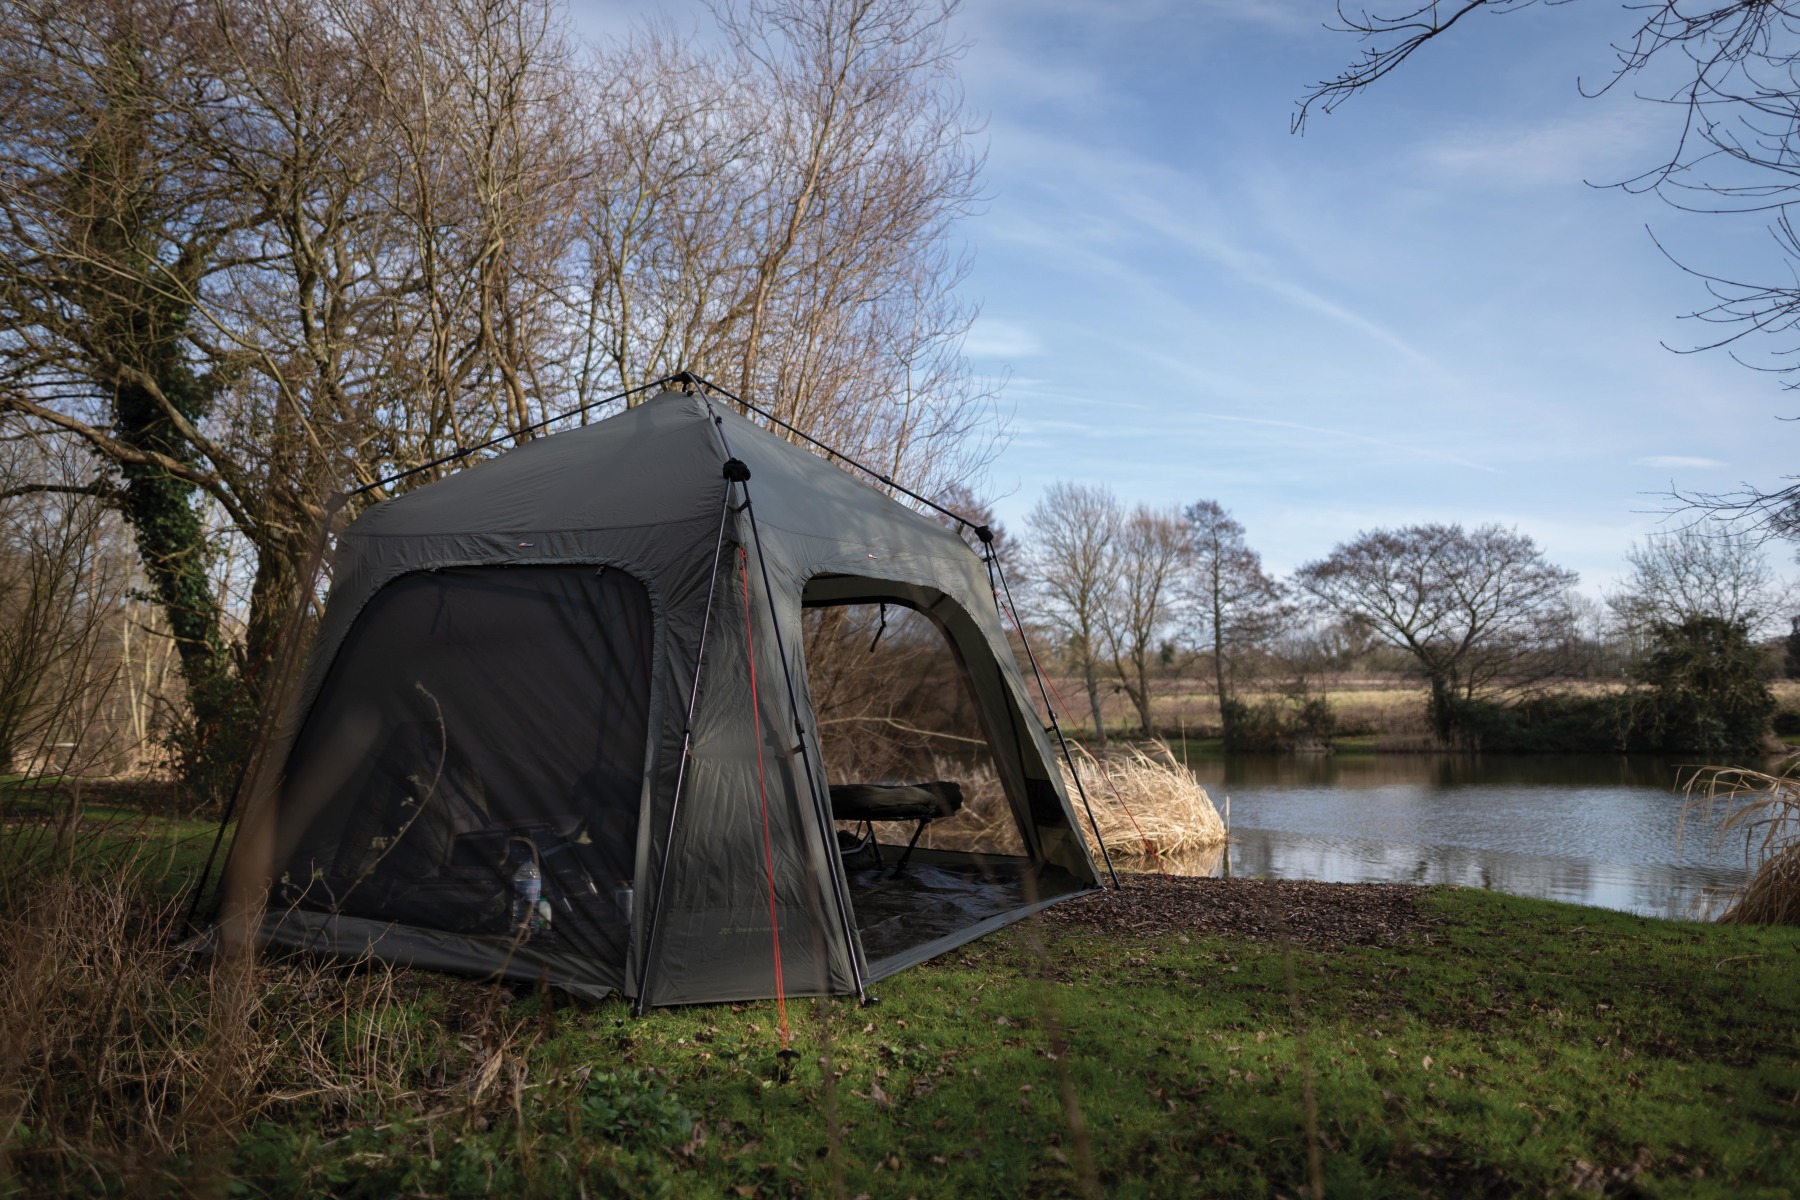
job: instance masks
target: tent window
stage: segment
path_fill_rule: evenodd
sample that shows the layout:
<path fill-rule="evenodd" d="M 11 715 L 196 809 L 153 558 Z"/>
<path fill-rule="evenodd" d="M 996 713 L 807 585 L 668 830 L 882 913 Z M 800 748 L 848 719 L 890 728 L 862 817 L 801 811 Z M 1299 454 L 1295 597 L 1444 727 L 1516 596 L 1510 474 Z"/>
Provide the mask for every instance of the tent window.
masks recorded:
<path fill-rule="evenodd" d="M 406 575 L 382 589 L 364 610 L 339 650 L 292 752 L 283 801 L 296 848 L 278 881 L 287 901 L 299 906 L 502 940 L 516 936 L 520 918 L 533 945 L 621 965 L 628 945 L 640 800 L 648 735 L 653 617 L 645 587 L 625 572 L 589 565 L 462 568 Z M 522 912 L 517 882 L 536 868 L 544 904 L 535 915 Z"/>

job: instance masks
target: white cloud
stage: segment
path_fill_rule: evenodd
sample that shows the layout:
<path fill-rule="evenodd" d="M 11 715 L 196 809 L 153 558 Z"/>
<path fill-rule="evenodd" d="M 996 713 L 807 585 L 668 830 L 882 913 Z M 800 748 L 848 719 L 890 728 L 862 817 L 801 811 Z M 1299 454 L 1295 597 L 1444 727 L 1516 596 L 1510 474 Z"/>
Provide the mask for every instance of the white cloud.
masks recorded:
<path fill-rule="evenodd" d="M 1604 185 L 1643 169 L 1642 153 L 1662 130 L 1651 107 L 1639 104 L 1608 109 L 1592 101 L 1568 117 L 1535 124 L 1463 124 L 1446 137 L 1422 148 L 1424 165 L 1441 176 L 1490 189 L 1568 186 L 1585 181 Z"/>
<path fill-rule="evenodd" d="M 1704 469 L 1724 467 L 1726 464 L 1718 460 L 1706 457 L 1673 455 L 1655 455 L 1637 458 L 1634 462 L 1638 465 L 1662 468 L 1683 468 Z"/>
<path fill-rule="evenodd" d="M 1011 360 L 1031 357 L 1042 353 L 1044 349 L 1042 341 L 1034 330 L 1023 322 L 983 316 L 977 320 L 965 339 L 964 350 L 972 358 Z"/>
<path fill-rule="evenodd" d="M 1036 242 L 1059 255 L 1065 268 L 1079 263 L 1130 285 L 1140 297 L 1157 297 L 1170 307 L 1184 302 L 1151 281 L 1134 263 L 1143 261 L 1146 247 L 1154 247 L 1155 261 L 1163 263 L 1177 250 L 1227 271 L 1235 278 L 1296 308 L 1323 316 L 1387 347 L 1420 368 L 1448 377 L 1443 366 L 1379 322 L 1301 280 L 1285 263 L 1264 249 L 1267 239 L 1238 228 L 1200 177 L 1174 166 L 1148 161 L 1126 150 L 1073 140 L 1054 131 L 996 124 L 992 131 L 1008 143 L 1003 169 L 1017 179 L 1030 179 L 1035 196 L 1012 204 L 1007 225 L 993 228 L 993 237 Z"/>

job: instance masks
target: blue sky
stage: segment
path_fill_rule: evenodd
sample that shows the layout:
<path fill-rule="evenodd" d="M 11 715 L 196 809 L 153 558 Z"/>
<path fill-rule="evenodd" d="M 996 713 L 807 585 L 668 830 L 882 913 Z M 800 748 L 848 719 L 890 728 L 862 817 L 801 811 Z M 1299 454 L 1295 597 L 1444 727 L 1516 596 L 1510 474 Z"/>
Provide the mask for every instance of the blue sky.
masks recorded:
<path fill-rule="evenodd" d="M 1108 484 L 1125 499 L 1161 505 L 1212 497 L 1234 512 L 1272 568 L 1287 571 L 1364 528 L 1430 520 L 1516 524 L 1596 593 L 1616 577 L 1631 539 L 1659 526 L 1663 492 L 1774 484 L 1787 471 L 1800 432 L 1778 418 L 1800 412 L 1800 398 L 1720 353 L 1673 355 L 1709 332 L 1677 317 L 1704 303 L 1704 292 L 1657 251 L 1645 226 L 1694 265 L 1772 271 L 1779 266 L 1759 221 L 1682 216 L 1656 200 L 1588 186 L 1631 175 L 1665 154 L 1678 114 L 1622 92 L 1584 100 L 1576 79 L 1603 80 L 1629 16 L 1614 4 L 1566 5 L 1476 21 L 1296 138 L 1288 121 L 1303 87 L 1348 63 L 1359 44 L 1323 28 L 1330 5 L 1296 0 L 968 0 L 957 22 L 972 44 L 962 70 L 969 104 L 986 118 L 988 204 L 963 227 L 976 259 L 965 293 L 983 307 L 968 348 L 982 370 L 1011 372 L 1004 396 L 1014 436 L 990 472 L 1002 519 L 1014 525 L 1055 478 Z M 619 0 L 578 10 L 578 21 L 596 30 L 635 6 Z M 671 0 L 660 11 L 699 21 L 700 5 Z"/>

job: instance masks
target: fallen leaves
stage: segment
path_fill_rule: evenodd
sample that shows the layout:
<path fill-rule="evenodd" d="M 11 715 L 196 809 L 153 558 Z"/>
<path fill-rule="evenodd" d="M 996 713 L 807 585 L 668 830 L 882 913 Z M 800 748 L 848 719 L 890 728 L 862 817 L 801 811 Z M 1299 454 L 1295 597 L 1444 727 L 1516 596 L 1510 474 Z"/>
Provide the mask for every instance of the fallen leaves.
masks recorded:
<path fill-rule="evenodd" d="M 1107 890 L 1053 906 L 1039 918 L 1052 924 L 1092 928 L 1103 932 L 1145 935 L 1191 931 L 1232 934 L 1260 941 L 1284 937 L 1303 944 L 1392 944 L 1438 922 L 1421 911 L 1417 902 L 1426 889 L 1412 885 L 1323 883 L 1316 881 L 1127 876 L 1122 890 Z"/>

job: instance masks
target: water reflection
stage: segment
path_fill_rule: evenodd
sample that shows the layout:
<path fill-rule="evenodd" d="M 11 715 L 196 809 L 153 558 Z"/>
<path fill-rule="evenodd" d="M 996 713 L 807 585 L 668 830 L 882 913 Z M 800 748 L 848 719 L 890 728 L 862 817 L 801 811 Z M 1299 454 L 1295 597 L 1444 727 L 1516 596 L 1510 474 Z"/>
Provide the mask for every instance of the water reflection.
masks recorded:
<path fill-rule="evenodd" d="M 1717 843 L 1719 817 L 1684 816 L 1679 786 L 1693 766 L 1682 760 L 1636 756 L 1459 757 L 1422 754 L 1244 758 L 1193 763 L 1193 771 L 1221 806 L 1231 797 L 1233 845 L 1217 864 L 1170 865 L 1181 873 L 1456 884 L 1669 917 L 1704 916 L 1710 898 L 1741 883 L 1747 870 L 1742 839 Z"/>
<path fill-rule="evenodd" d="M 1122 854 L 1115 848 L 1110 849 L 1114 865 L 1120 872 L 1154 873 L 1159 869 L 1171 875 L 1196 876 L 1217 876 L 1227 874 L 1225 842 L 1214 846 L 1166 853 L 1157 858 L 1134 854 Z"/>

